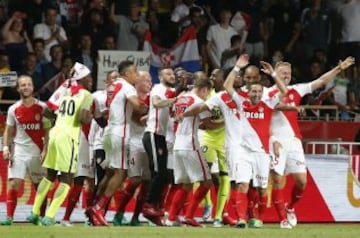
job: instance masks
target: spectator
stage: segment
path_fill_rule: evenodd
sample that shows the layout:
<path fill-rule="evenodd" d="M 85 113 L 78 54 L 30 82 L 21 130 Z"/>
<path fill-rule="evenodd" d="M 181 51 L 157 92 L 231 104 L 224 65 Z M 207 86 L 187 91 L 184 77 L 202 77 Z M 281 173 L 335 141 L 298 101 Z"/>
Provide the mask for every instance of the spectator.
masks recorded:
<path fill-rule="evenodd" d="M 115 7 L 113 3 L 111 10 L 111 16 L 114 21 L 117 25 L 118 29 L 117 45 L 117 49 L 120 50 L 134 51 L 142 49 L 142 45 L 144 38 L 144 34 L 149 28 L 149 24 L 140 18 L 140 7 L 138 1 L 132 1 L 129 5 L 127 15 L 115 15 Z"/>
<path fill-rule="evenodd" d="M 61 70 L 64 76 L 64 79 L 66 79 L 70 78 L 73 73 L 73 67 L 75 63 L 74 59 L 69 55 L 66 55 L 63 59 L 62 68 Z"/>
<path fill-rule="evenodd" d="M 8 54 L 7 56 L 6 52 L 0 51 L 0 73 L 9 72 L 10 70 L 9 61 Z M 4 91 L 7 89 L 5 88 L 0 88 L 0 98 L 3 99 L 4 99 Z M 0 108 L 3 109 L 0 111 L 3 111 L 4 108 Z M 7 111 L 7 108 L 6 109 Z"/>
<path fill-rule="evenodd" d="M 29 39 L 25 30 L 24 29 L 23 20 L 26 16 L 26 14 L 19 12 L 15 12 L 9 19 L 4 26 L 1 31 L 3 41 L 2 42 L 4 45 L 9 57 L 9 62 L 11 70 L 16 71 L 20 70 L 22 66 L 26 56 L 28 52 L 32 52 L 33 50 L 31 43 Z"/>
<path fill-rule="evenodd" d="M 42 72 L 42 81 L 41 85 L 43 85 L 40 89 L 39 91 L 40 99 L 44 101 L 46 101 L 52 94 L 55 90 L 56 89 L 54 84 L 49 85 L 47 84 L 50 80 L 54 80 L 55 81 L 54 77 L 58 75 L 61 71 L 62 67 L 63 49 L 61 45 L 53 45 L 50 50 L 51 60 L 51 61 L 46 64 L 43 65 L 41 70 Z"/>
<path fill-rule="evenodd" d="M 269 50 L 270 52 L 275 49 L 280 49 L 284 52 L 287 57 L 292 56 L 293 49 L 299 37 L 301 32 L 301 28 L 299 19 L 299 15 L 294 9 L 289 0 L 281 0 L 276 4 L 275 4 L 269 8 L 267 15 L 267 19 L 269 31 Z"/>
<path fill-rule="evenodd" d="M 255 61 L 264 59 L 267 54 L 267 47 L 268 33 L 265 22 L 265 17 L 263 13 L 260 8 L 260 5 L 257 0 L 248 0 L 244 3 L 243 12 L 249 15 L 251 20 L 251 25 L 249 29 L 245 44 L 246 53 L 250 55 L 250 59 L 252 59 Z"/>
<path fill-rule="evenodd" d="M 102 45 L 103 46 L 99 49 L 110 50 L 116 50 L 116 41 L 114 35 L 109 34 L 111 35 L 105 35 Z"/>
<path fill-rule="evenodd" d="M 56 24 L 57 9 L 53 7 L 50 7 L 46 9 L 45 17 L 45 21 L 46 22 L 35 25 L 34 30 L 34 38 L 39 38 L 43 39 L 45 43 L 45 47 L 44 50 L 46 59 L 49 61 L 51 60 L 50 52 L 50 48 L 54 45 L 59 44 L 63 46 L 63 47 L 66 46 L 67 40 L 68 39 L 65 31 L 62 27 L 62 26 Z"/>
<path fill-rule="evenodd" d="M 232 36 L 238 34 L 231 25 L 230 27 L 230 21 L 232 14 L 230 10 L 231 9 L 223 8 L 220 13 L 220 23 L 210 26 L 207 32 L 207 44 L 206 48 L 209 59 L 210 67 L 211 69 L 216 68 L 220 68 L 221 64 L 220 61 L 222 52 L 227 49 L 230 48 L 231 44 L 230 40 Z"/>
<path fill-rule="evenodd" d="M 191 26 L 195 27 L 197 39 L 198 48 L 200 57 L 202 57 L 202 62 L 207 62 L 206 46 L 207 42 L 206 41 L 206 37 L 208 26 L 207 20 L 203 14 L 202 16 L 202 10 L 198 7 L 191 7 L 190 10 L 190 16 Z M 202 64 L 203 71 L 206 72 L 205 64 Z"/>
<path fill-rule="evenodd" d="M 223 51 L 223 52 L 221 56 L 221 68 L 225 70 L 225 69 L 229 68 L 234 67 L 235 64 L 240 55 L 243 51 L 244 49 L 244 45 L 242 44 L 242 40 L 240 36 L 241 35 L 233 35 L 231 38 L 231 47 Z"/>
<path fill-rule="evenodd" d="M 321 49 L 326 52 L 330 43 L 331 23 L 330 15 L 329 11 L 325 6 L 324 1 L 320 0 L 312 0 L 312 6 L 303 10 L 301 16 L 302 39 L 304 47 L 304 51 L 306 59 L 310 59 L 316 49 Z"/>
<path fill-rule="evenodd" d="M 153 0 L 149 0 L 146 12 L 146 16 L 145 13 L 143 17 L 149 24 L 149 27 L 152 34 L 152 38 L 155 43 L 164 47 L 168 48 L 172 46 L 176 40 L 178 35 L 178 31 L 176 25 L 170 19 L 170 12 L 162 8 L 162 3 L 166 1 Z"/>
<path fill-rule="evenodd" d="M 113 32 L 113 25 L 106 25 L 104 21 L 104 16 L 103 16 L 101 11 L 96 8 L 94 8 L 89 11 L 89 17 L 88 21 L 84 22 L 81 23 L 80 32 L 82 32 L 90 36 L 93 43 L 92 45 L 92 49 L 93 51 L 97 51 L 102 44 L 104 40 L 105 35 L 110 34 Z M 75 39 L 75 43 L 81 41 L 81 39 Z"/>
<path fill-rule="evenodd" d="M 360 28 L 357 26 L 360 21 L 360 1 L 356 0 L 345 0 L 340 2 L 339 0 L 336 8 L 341 22 L 340 30 L 341 28 L 341 36 L 339 36 L 340 41 L 339 50 L 339 58 L 343 58 L 346 56 L 351 55 L 358 59 L 360 58 Z M 360 64 L 358 60 L 356 64 Z"/>
<path fill-rule="evenodd" d="M 45 41 L 44 40 L 40 38 L 37 38 L 33 40 L 33 47 L 36 58 L 36 71 L 40 72 L 41 74 L 41 69 L 44 64 L 48 63 L 48 61 L 45 56 L 44 49 L 45 45 Z"/>
<path fill-rule="evenodd" d="M 37 92 L 42 85 L 41 86 L 42 81 L 42 77 L 40 72 L 38 71 L 36 71 L 36 55 L 33 53 L 28 53 L 25 59 L 24 66 L 18 71 L 18 75 L 26 75 L 31 77 L 33 82 L 34 89 L 34 93 L 38 94 L 37 93 Z"/>
<path fill-rule="evenodd" d="M 191 24 L 190 19 L 190 8 L 193 7 L 198 7 L 198 6 L 194 4 L 194 0 L 183 0 L 179 5 L 175 6 L 175 7 L 171 14 L 171 21 L 177 24 L 177 27 L 180 29 L 184 28 L 190 25 Z M 201 13 L 203 14 L 203 10 Z"/>
<path fill-rule="evenodd" d="M 90 35 L 85 33 L 81 35 L 80 44 L 79 48 L 73 51 L 72 56 L 75 61 L 83 64 L 91 71 L 93 79 L 94 79 L 95 83 L 93 83 L 93 86 L 97 85 L 96 82 L 96 73 L 97 75 L 96 66 L 96 51 L 93 50 L 92 45 L 92 39 Z"/>

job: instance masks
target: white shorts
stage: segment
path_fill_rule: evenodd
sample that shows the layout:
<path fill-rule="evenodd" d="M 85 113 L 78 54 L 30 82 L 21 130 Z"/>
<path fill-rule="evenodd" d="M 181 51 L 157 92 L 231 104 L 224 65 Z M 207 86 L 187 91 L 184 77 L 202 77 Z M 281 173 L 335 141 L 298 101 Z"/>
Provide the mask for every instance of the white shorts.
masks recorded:
<path fill-rule="evenodd" d="M 139 176 L 140 177 L 144 180 L 150 180 L 151 178 L 151 174 L 149 164 L 149 160 L 145 151 L 143 147 L 136 146 L 134 145 L 130 145 L 130 150 L 128 164 L 128 169 L 127 173 L 128 177 L 135 177 Z"/>
<path fill-rule="evenodd" d="M 167 141 L 168 156 L 167 161 L 167 169 L 172 169 L 170 170 L 174 169 L 174 153 L 173 149 L 174 147 L 174 143 L 170 142 Z"/>
<path fill-rule="evenodd" d="M 226 148 L 226 155 L 229 171 L 228 173 L 230 181 L 234 181 L 236 180 L 236 176 L 237 170 L 236 172 L 237 167 L 236 166 L 236 162 L 240 160 L 242 157 L 242 156 L 238 151 L 238 146 L 234 147 L 232 147 Z"/>
<path fill-rule="evenodd" d="M 211 174 L 218 174 L 220 172 L 219 168 L 219 164 L 218 160 L 220 159 L 216 158 L 212 164 L 210 170 Z"/>
<path fill-rule="evenodd" d="M 27 171 L 32 182 L 36 184 L 39 183 L 46 173 L 46 169 L 42 167 L 40 159 L 40 155 L 37 157 L 15 156 L 12 158 L 13 162 L 12 163 L 12 167 L 8 167 L 8 178 L 10 179 L 12 178 L 25 179 L 25 178 Z"/>
<path fill-rule="evenodd" d="M 282 146 L 279 153 L 279 158 L 275 158 L 273 151 L 272 141 L 270 147 L 271 157 L 271 166 L 270 168 L 280 175 L 284 175 L 294 173 L 307 173 L 305 158 L 302 143 L 298 138 L 294 137 L 293 139 L 280 140 L 278 139 Z"/>
<path fill-rule="evenodd" d="M 249 183 L 251 179 L 254 187 L 267 188 L 270 168 L 270 155 L 266 153 L 262 152 L 256 152 L 252 151 L 245 147 L 239 146 L 236 152 L 241 155 L 241 159 L 235 161 L 235 183 Z"/>
<path fill-rule="evenodd" d="M 185 184 L 209 180 L 211 179 L 210 171 L 207 162 L 200 149 L 196 151 L 184 150 L 174 150 L 174 172 L 175 184 L 185 183 Z"/>
<path fill-rule="evenodd" d="M 86 138 L 85 139 L 83 133 L 80 133 L 79 151 L 78 156 L 77 166 L 77 170 L 74 177 L 85 176 L 85 177 L 94 178 L 95 176 L 95 162 L 93 158 L 94 157 L 90 157 L 90 151 L 89 144 Z"/>
<path fill-rule="evenodd" d="M 117 169 L 127 169 L 128 167 L 128 163 L 127 165 L 129 154 L 128 144 L 125 138 L 112 134 L 106 134 L 104 137 L 104 143 L 105 157 L 109 159 L 110 167 Z"/>

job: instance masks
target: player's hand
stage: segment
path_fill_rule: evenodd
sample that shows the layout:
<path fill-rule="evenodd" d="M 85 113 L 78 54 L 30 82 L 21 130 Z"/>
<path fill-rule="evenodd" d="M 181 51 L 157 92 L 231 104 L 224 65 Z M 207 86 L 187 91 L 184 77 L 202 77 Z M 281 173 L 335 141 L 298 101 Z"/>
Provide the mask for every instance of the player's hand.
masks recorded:
<path fill-rule="evenodd" d="M 343 61 L 340 61 L 339 64 L 339 66 L 341 70 L 345 70 L 349 67 L 355 63 L 355 58 L 350 56 L 348 57 Z"/>
<path fill-rule="evenodd" d="M 248 54 L 241 54 L 236 63 L 236 67 L 237 66 L 241 68 L 243 68 L 249 64 L 249 58 L 250 58 Z"/>
<path fill-rule="evenodd" d="M 179 113 L 181 114 L 176 115 L 174 119 L 174 121 L 178 123 L 182 122 L 182 121 L 184 118 L 183 113 Z"/>
<path fill-rule="evenodd" d="M 40 157 L 40 163 L 42 164 L 44 162 L 46 155 L 46 151 L 45 150 L 41 152 Z"/>
<path fill-rule="evenodd" d="M 273 143 L 273 148 L 275 157 L 278 158 L 279 158 L 280 154 L 280 148 L 282 148 L 282 145 L 279 143 L 281 142 L 275 141 Z"/>
<path fill-rule="evenodd" d="M 296 109 L 299 115 L 302 116 L 306 116 L 306 112 L 304 108 L 300 106 L 298 107 L 296 107 Z"/>
<path fill-rule="evenodd" d="M 146 126 L 146 122 L 147 122 L 148 115 L 145 115 L 140 118 L 140 122 L 142 126 Z"/>
<path fill-rule="evenodd" d="M 176 102 L 177 98 L 178 97 L 176 97 L 167 99 L 168 100 L 168 104 L 170 107 Z"/>
<path fill-rule="evenodd" d="M 148 112 L 149 108 L 150 107 L 142 103 L 140 103 L 139 109 L 139 113 L 142 114 L 146 114 Z"/>
<path fill-rule="evenodd" d="M 263 61 L 260 61 L 261 67 L 262 65 L 261 71 L 265 73 L 266 74 L 271 75 L 274 71 L 274 70 L 271 64 L 267 62 Z"/>
<path fill-rule="evenodd" d="M 6 161 L 11 159 L 11 154 L 9 150 L 7 151 L 3 151 L 3 159 L 6 160 Z"/>

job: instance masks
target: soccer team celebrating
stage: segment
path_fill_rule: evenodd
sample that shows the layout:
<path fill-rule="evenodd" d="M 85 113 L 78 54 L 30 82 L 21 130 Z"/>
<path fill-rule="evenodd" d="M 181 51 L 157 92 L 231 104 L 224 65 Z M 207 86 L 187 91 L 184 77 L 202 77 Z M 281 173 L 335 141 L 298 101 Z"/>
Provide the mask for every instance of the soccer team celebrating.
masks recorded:
<path fill-rule="evenodd" d="M 250 64 L 249 55 L 243 54 L 238 58 L 234 67 L 228 70 L 214 69 L 209 77 L 203 72 L 190 73 L 181 68 L 163 67 L 158 72 L 159 83 L 153 86 L 151 75 L 145 71 L 139 71 L 132 61 L 121 61 L 117 71 L 109 72 L 107 76 L 106 89 L 90 93 L 92 85 L 91 72 L 83 64 L 74 64 L 72 77 L 66 80 L 45 103 L 33 97 L 33 83 L 29 76 L 20 76 L 17 81 L 17 89 L 21 98 L 9 108 L 3 140 L 3 158 L 9 161 L 7 199 L 7 218 L 0 223 L 10 226 L 13 222 L 18 192 L 27 172 L 37 191 L 32 211 L 26 220 L 37 225 L 50 226 L 56 224 L 55 216 L 61 205 L 67 198 L 67 207 L 60 225 L 71 226 L 70 218 L 86 183 L 86 215 L 88 223 L 94 226 L 109 226 L 105 216 L 112 198 L 115 202 L 116 212 L 112 222 L 116 226 L 128 224 L 135 226 L 140 225 L 139 218 L 140 214 L 157 226 L 185 226 L 204 227 L 200 219 L 195 219 L 195 214 L 202 200 L 209 201 L 210 188 L 214 185 L 217 196 L 213 227 L 228 225 L 240 228 L 261 228 L 268 204 L 267 183 L 272 182 L 272 202 L 279 216 L 280 228 L 291 229 L 297 225 L 295 205 L 301 198 L 306 186 L 306 165 L 297 118 L 302 97 L 327 84 L 339 73 L 354 64 L 355 58 L 349 57 L 327 72 L 309 83 L 291 84 L 291 63 L 279 62 L 273 66 L 266 62 L 260 61 L 261 68 Z M 289 174 L 293 175 L 294 183 L 289 201 L 285 201 L 283 177 Z M 130 222 L 125 219 L 124 214 L 127 205 L 134 196 L 135 205 Z M 272 78 L 275 84 L 267 88 L 261 84 L 261 72 Z M 204 209 L 204 219 L 209 218 L 209 209 Z M 58 185 L 53 189 L 56 179 Z"/>

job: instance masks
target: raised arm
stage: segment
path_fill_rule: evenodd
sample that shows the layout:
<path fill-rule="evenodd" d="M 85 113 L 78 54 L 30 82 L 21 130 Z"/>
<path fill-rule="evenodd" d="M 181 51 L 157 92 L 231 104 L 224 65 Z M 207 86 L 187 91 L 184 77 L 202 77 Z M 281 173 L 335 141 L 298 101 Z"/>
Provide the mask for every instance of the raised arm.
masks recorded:
<path fill-rule="evenodd" d="M 249 55 L 245 54 L 242 54 L 238 59 L 233 69 L 229 74 L 226 79 L 223 85 L 225 89 L 229 95 L 232 95 L 235 90 L 234 91 L 233 85 L 236 77 L 239 73 L 242 68 L 249 64 Z"/>
<path fill-rule="evenodd" d="M 311 90 L 314 91 L 317 89 L 318 89 L 330 82 L 333 78 L 343 70 L 347 69 L 348 68 L 355 63 L 355 58 L 353 57 L 347 57 L 344 61 L 340 61 L 338 65 L 322 75 L 318 78 L 311 82 Z"/>
<path fill-rule="evenodd" d="M 271 76 L 274 80 L 278 89 L 279 89 L 279 97 L 282 98 L 287 92 L 288 91 L 286 86 L 283 80 L 278 76 L 276 72 L 273 68 L 271 64 L 264 61 L 260 61 L 260 63 L 262 67 L 261 71 Z"/>

